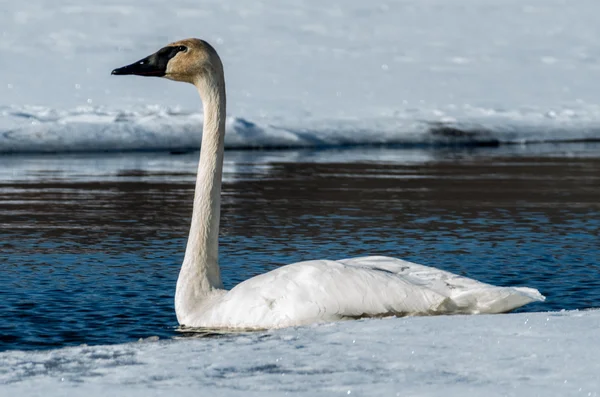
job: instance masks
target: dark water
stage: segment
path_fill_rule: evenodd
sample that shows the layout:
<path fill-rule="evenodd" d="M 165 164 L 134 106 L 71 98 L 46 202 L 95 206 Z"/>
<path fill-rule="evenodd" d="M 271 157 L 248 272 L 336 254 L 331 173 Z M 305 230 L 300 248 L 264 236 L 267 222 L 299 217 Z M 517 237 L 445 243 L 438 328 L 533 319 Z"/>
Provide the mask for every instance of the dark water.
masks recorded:
<path fill-rule="evenodd" d="M 537 287 L 547 298 L 547 302 L 525 306 L 522 311 L 600 308 L 600 144 L 468 150 L 365 149 L 291 152 L 229 152 L 226 157 L 220 256 L 224 282 L 228 288 L 249 277 L 292 262 L 321 258 L 335 259 L 370 254 L 391 255 L 448 270 L 494 284 Z M 175 155 L 150 153 L 74 156 L 4 156 L 0 160 L 0 349 L 40 349 L 82 344 L 113 344 L 156 335 L 168 338 L 177 334 L 173 303 L 174 288 L 187 237 L 197 154 Z"/>

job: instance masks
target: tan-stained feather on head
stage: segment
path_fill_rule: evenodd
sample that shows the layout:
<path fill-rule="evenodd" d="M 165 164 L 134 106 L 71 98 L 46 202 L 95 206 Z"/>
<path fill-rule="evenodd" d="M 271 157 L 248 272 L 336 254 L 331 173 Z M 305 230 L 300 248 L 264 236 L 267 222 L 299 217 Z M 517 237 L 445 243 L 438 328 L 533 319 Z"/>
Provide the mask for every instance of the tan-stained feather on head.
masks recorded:
<path fill-rule="evenodd" d="M 173 80 L 197 84 L 198 78 L 205 77 L 206 73 L 212 75 L 211 77 L 223 76 L 223 66 L 219 56 L 212 46 L 205 41 L 195 38 L 191 38 L 174 42 L 168 45 L 168 47 L 177 47 L 182 46 L 187 49 L 179 52 L 168 62 L 164 77 Z"/>

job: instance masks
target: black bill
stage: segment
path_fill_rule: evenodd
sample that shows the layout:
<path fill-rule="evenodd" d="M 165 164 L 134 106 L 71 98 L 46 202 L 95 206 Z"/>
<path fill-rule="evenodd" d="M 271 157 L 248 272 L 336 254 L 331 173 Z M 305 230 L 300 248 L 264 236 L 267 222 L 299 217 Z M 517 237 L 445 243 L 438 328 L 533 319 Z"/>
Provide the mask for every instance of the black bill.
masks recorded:
<path fill-rule="evenodd" d="M 182 46 L 173 47 L 173 46 L 163 48 L 157 52 L 132 64 L 119 68 L 113 70 L 111 74 L 114 75 L 129 75 L 152 76 L 161 77 L 165 75 L 166 73 L 168 63 L 178 52 L 187 50 L 187 48 Z"/>

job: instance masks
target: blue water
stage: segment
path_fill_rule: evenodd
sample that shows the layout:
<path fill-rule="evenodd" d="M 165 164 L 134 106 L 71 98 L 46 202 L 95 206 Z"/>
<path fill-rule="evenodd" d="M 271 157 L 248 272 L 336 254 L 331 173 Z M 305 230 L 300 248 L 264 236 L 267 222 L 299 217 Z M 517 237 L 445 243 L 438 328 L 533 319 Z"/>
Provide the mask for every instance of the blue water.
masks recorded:
<path fill-rule="evenodd" d="M 226 157 L 220 256 L 224 284 L 228 288 L 243 280 L 288 263 L 317 258 L 335 259 L 371 254 L 390 255 L 433 266 L 495 284 L 536 287 L 547 297 L 547 302 L 527 305 L 519 311 L 544 311 L 600 307 L 600 160 L 596 155 L 600 146 L 581 147 L 562 145 L 541 153 L 520 148 L 467 150 L 360 149 L 313 152 L 230 152 Z M 63 156 L 10 156 L 0 159 L 0 338 L 0 349 L 43 349 L 69 345 L 121 343 L 151 336 L 170 338 L 178 334 L 173 305 L 174 290 L 187 236 L 197 152 L 178 156 L 160 153 Z"/>

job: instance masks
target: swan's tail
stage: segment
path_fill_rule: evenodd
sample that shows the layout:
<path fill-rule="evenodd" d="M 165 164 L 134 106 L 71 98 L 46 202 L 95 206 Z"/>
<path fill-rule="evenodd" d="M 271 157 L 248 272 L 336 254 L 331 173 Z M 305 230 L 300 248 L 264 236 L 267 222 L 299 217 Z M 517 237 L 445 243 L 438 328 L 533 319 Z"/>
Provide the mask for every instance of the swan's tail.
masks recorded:
<path fill-rule="evenodd" d="M 505 313 L 532 302 L 540 301 L 544 301 L 545 297 L 536 289 L 524 287 L 486 287 L 488 288 L 477 289 L 464 291 L 450 297 L 451 303 L 455 305 L 458 312 L 469 314 L 473 314 L 486 313 L 490 314 Z"/>

